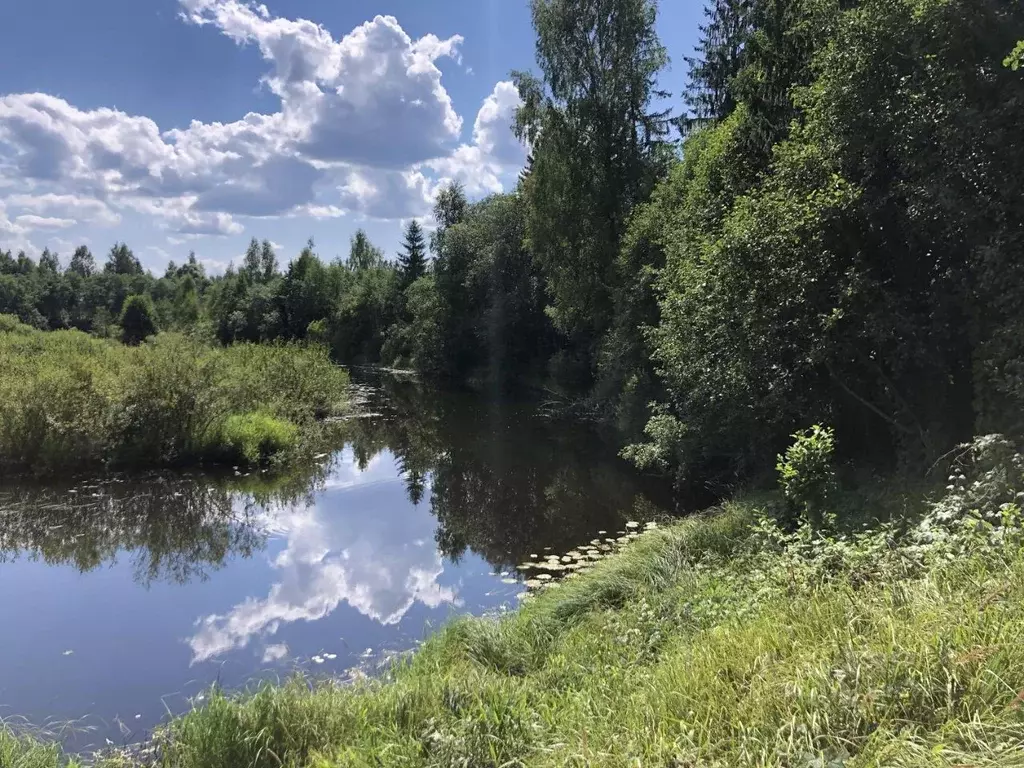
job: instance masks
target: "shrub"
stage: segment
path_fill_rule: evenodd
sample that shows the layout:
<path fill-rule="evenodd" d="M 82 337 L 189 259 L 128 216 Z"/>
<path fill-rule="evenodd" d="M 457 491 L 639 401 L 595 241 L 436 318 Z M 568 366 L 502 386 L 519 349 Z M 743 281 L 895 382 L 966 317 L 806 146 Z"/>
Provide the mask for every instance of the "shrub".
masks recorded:
<path fill-rule="evenodd" d="M 6 314 L 0 314 L 0 333 L 15 333 L 24 335 L 32 332 L 34 329 L 27 325 L 23 324 L 16 315 Z"/>
<path fill-rule="evenodd" d="M 780 485 L 787 499 L 813 527 L 820 527 L 829 499 L 835 488 L 835 475 L 832 465 L 834 449 L 834 433 L 832 429 L 814 425 L 808 430 L 793 435 L 794 442 L 783 455 L 778 456 L 776 468 L 779 474 Z"/>
<path fill-rule="evenodd" d="M 298 440 L 298 427 L 294 424 L 262 412 L 251 412 L 243 414 L 236 414 L 228 417 L 221 428 L 220 439 L 222 447 L 235 459 L 249 463 L 258 463 L 280 453 L 294 448 Z"/>
<path fill-rule="evenodd" d="M 326 319 L 319 319 L 309 323 L 306 332 L 306 339 L 311 342 L 325 345 L 329 344 L 329 332 Z"/>
<path fill-rule="evenodd" d="M 156 311 L 151 298 L 148 294 L 127 296 L 120 317 L 120 323 L 122 330 L 122 341 L 127 344 L 136 345 L 157 332 Z"/>

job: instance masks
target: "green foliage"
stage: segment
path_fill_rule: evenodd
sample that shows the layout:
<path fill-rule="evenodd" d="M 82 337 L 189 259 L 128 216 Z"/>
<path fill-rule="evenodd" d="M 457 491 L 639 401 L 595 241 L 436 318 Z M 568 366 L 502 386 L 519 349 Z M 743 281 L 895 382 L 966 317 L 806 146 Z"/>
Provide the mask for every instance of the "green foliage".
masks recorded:
<path fill-rule="evenodd" d="M 834 430 L 814 424 L 810 429 L 793 435 L 794 442 L 786 449 L 785 454 L 778 456 L 776 467 L 779 477 L 779 484 L 787 500 L 799 510 L 804 520 L 815 528 L 820 527 L 824 518 L 829 512 L 829 503 L 836 490 L 835 472 L 833 467 L 834 451 Z"/>
<path fill-rule="evenodd" d="M 1003 62 L 1004 66 L 1009 67 L 1013 72 L 1019 70 L 1024 64 L 1024 39 L 1017 43 L 1015 47 Z"/>
<path fill-rule="evenodd" d="M 1020 79 L 996 65 L 1024 28 L 1020 5 L 873 0 L 842 9 L 834 2 L 755 3 L 744 66 L 731 85 L 739 105 L 728 118 L 687 138 L 682 166 L 661 183 L 660 194 L 680 202 L 665 216 L 641 211 L 636 223 L 648 226 L 624 255 L 665 265 L 656 281 L 659 313 L 646 336 L 665 389 L 661 402 L 684 427 L 679 446 L 652 446 L 657 456 L 676 455 L 690 478 L 732 480 L 767 468 L 783 441 L 802 421 L 828 420 L 842 433 L 848 453 L 923 467 L 975 429 L 1019 429 L 1015 417 L 1024 394 L 1019 373 L 1019 268 L 1011 256 L 1020 246 L 1020 231 L 1012 226 L 1024 176 L 1024 157 L 1012 135 L 1020 121 L 1024 92 Z"/>
<path fill-rule="evenodd" d="M 122 330 L 122 339 L 126 344 L 137 345 L 158 331 L 155 315 L 155 309 L 151 298 L 147 295 L 132 295 L 127 297 L 124 303 L 120 317 L 120 323 Z"/>
<path fill-rule="evenodd" d="M 251 412 L 242 414 L 231 414 L 220 428 L 219 441 L 227 453 L 228 459 L 253 464 L 265 461 L 278 454 L 294 449 L 298 440 L 298 427 L 291 423 L 260 412 Z"/>
<path fill-rule="evenodd" d="M 380 360 L 388 330 L 399 316 L 401 309 L 401 284 L 399 274 L 393 265 L 384 261 L 383 252 L 369 241 L 360 229 L 352 240 L 346 267 L 340 277 L 342 287 L 329 319 L 332 349 L 338 359 L 348 362 L 372 362 Z"/>
<path fill-rule="evenodd" d="M 131 250 L 123 243 L 117 243 L 112 248 L 108 255 L 108 260 L 104 267 L 104 271 L 109 274 L 128 275 L 137 275 L 142 273 L 141 263 Z"/>
<path fill-rule="evenodd" d="M 327 321 L 323 318 L 310 323 L 306 331 L 306 339 L 311 342 L 319 344 L 325 344 L 329 342 L 329 333 Z"/>
<path fill-rule="evenodd" d="M 537 61 L 543 80 L 526 73 L 513 73 L 523 103 L 516 115 L 517 134 L 531 143 L 532 165 L 521 187 L 526 206 L 528 245 L 543 272 L 552 303 L 548 313 L 557 329 L 565 335 L 581 362 L 581 380 L 591 377 L 601 339 L 612 324 L 616 256 L 632 207 L 643 200 L 663 165 L 666 114 L 651 112 L 651 100 L 660 95 L 654 83 L 668 59 L 655 31 L 656 6 L 649 0 L 599 0 L 535 0 L 531 6 L 537 38 Z"/>
<path fill-rule="evenodd" d="M 0 333 L 23 334 L 21 335 L 30 334 L 33 330 L 31 327 L 24 324 L 14 315 L 4 314 L 0 314 Z"/>
<path fill-rule="evenodd" d="M 421 224 L 415 219 L 411 219 L 405 230 L 402 251 L 399 255 L 398 262 L 401 275 L 401 281 L 403 288 L 407 287 L 425 274 L 427 266 L 426 255 L 426 245 Z"/>
<path fill-rule="evenodd" d="M 238 345 L 225 349 L 213 348 L 186 336 L 164 333 L 135 348 L 69 331 L 0 334 L 0 365 L 9 373 L 0 380 L 0 467 L 5 471 L 47 472 L 100 465 L 127 466 L 181 465 L 222 459 L 218 431 L 229 417 L 254 411 L 297 425 L 301 443 L 317 439 L 319 419 L 343 408 L 348 378 L 344 371 L 331 364 L 326 348 L 283 345 Z"/>

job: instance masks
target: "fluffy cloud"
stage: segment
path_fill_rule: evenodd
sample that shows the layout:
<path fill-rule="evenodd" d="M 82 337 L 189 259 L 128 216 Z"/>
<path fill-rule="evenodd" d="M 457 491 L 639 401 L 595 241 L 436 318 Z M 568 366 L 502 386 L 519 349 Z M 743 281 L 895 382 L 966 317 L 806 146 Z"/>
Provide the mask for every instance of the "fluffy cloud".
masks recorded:
<path fill-rule="evenodd" d="M 511 83 L 499 82 L 475 116 L 472 143 L 459 145 L 462 123 L 444 86 L 438 61 L 447 57 L 460 63 L 461 36 L 411 38 L 393 16 L 378 16 L 337 39 L 315 21 L 274 17 L 265 6 L 234 0 L 178 0 L 184 22 L 213 28 L 239 45 L 256 45 L 269 67 L 262 81 L 281 103 L 274 114 L 251 113 L 232 123 L 193 123 L 184 128 L 162 131 L 152 119 L 108 108 L 81 110 L 59 97 L 38 93 L 0 96 L 0 184 L 13 187 L 9 209 L 16 218 L 0 220 L 0 234 L 7 243 L 31 230 L 83 223 L 114 225 L 122 208 L 145 213 L 177 235 L 227 235 L 244 231 L 236 217 L 314 216 L 335 217 L 349 212 L 377 219 L 405 219 L 426 214 L 439 183 L 448 178 L 463 181 L 472 195 L 500 191 L 504 179 L 522 163 L 523 151 L 508 129 L 519 97 Z"/>
<path fill-rule="evenodd" d="M 338 198 L 343 208 L 357 212 L 369 218 L 386 219 L 400 219 L 424 215 L 429 212 L 435 189 L 420 170 L 398 171 L 367 169 L 350 171 L 343 185 L 338 188 Z"/>
<path fill-rule="evenodd" d="M 398 169 L 448 153 L 457 141 L 463 124 L 441 82 L 441 72 L 435 63 L 440 57 L 458 57 L 459 35 L 442 41 L 432 34 L 413 41 L 392 16 L 378 16 L 356 28 L 337 42 L 325 28 L 311 21 L 273 18 L 266 8 L 231 0 L 181 0 L 185 18 L 195 24 L 212 24 L 238 44 L 256 44 L 273 69 L 263 80 L 281 100 L 284 119 L 298 128 L 296 138 L 299 151 L 308 158 Z"/>
<path fill-rule="evenodd" d="M 32 214 L 18 215 L 15 220 L 16 224 L 30 230 L 39 229 L 65 229 L 76 224 L 75 219 L 69 219 L 53 217 L 45 217 Z"/>
<path fill-rule="evenodd" d="M 516 110 L 523 104 L 518 92 L 512 81 L 501 81 L 496 84 L 492 92 L 485 100 L 477 115 L 474 125 L 474 141 L 483 154 L 499 165 L 521 168 L 525 160 L 525 147 L 515 136 L 512 127 Z"/>
<path fill-rule="evenodd" d="M 445 178 L 461 181 L 470 194 L 489 194 L 499 192 L 504 188 L 503 179 L 523 166 L 526 154 L 525 147 L 516 138 L 511 128 L 516 110 L 522 103 L 517 90 L 511 81 L 500 81 L 485 99 L 474 122 L 473 143 L 460 145 L 450 156 L 427 162 L 430 168 Z"/>
<path fill-rule="evenodd" d="M 7 213 L 4 202 L 0 200 L 0 249 L 4 248 L 8 250 L 17 251 L 23 250 L 31 254 L 38 251 L 31 242 L 27 240 L 28 229 L 23 225 L 11 220 Z"/>

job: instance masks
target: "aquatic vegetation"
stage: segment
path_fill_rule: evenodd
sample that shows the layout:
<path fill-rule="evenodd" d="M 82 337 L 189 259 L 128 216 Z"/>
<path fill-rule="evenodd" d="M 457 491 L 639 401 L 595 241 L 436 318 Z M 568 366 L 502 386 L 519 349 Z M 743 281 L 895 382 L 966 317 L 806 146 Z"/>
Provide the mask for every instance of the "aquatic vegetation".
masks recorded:
<path fill-rule="evenodd" d="M 330 362 L 327 352 L 317 346 L 241 344 L 219 349 L 180 334 L 161 334 L 133 348 L 75 331 L 23 332 L 23 327 L 14 326 L 0 334 L 0 409 L 0 470 L 41 473 L 95 466 L 133 466 L 178 465 L 220 461 L 251 462 L 292 452 L 317 437 L 319 419 L 344 408 L 348 375 Z"/>
<path fill-rule="evenodd" d="M 233 454 L 234 460 L 250 463 L 258 463 L 283 452 L 294 449 L 298 439 L 298 427 L 294 424 L 262 412 L 252 412 L 243 414 L 233 414 L 226 419 L 220 431 L 220 443 Z"/>

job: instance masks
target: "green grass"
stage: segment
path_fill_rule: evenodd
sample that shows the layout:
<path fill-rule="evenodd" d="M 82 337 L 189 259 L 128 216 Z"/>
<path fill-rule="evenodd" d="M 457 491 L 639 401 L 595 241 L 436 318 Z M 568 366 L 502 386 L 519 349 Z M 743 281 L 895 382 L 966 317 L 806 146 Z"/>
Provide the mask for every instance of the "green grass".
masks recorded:
<path fill-rule="evenodd" d="M 18 731 L 0 721 L 0 768 L 52 768 L 59 765 L 66 765 L 70 768 L 78 768 L 78 762 L 65 760 L 59 747 L 55 744 Z"/>
<path fill-rule="evenodd" d="M 161 334 L 134 348 L 74 331 L 25 331 L 24 325 L 0 324 L 0 450 L 0 471 L 43 473 L 98 466 L 137 467 L 265 460 L 272 454 L 284 459 L 314 442 L 321 432 L 320 419 L 344 408 L 348 379 L 345 372 L 331 364 L 326 350 L 318 346 L 242 344 L 217 348 L 178 334 Z"/>
<path fill-rule="evenodd" d="M 255 463 L 281 453 L 294 449 L 298 441 L 298 428 L 292 423 L 261 412 L 251 412 L 242 414 L 233 414 L 224 421 L 219 438 L 221 444 L 227 448 L 236 459 L 244 462 Z"/>
<path fill-rule="evenodd" d="M 897 491 L 842 497 L 845 508 L 881 501 L 842 531 L 783 530 L 783 506 L 775 495 L 747 496 L 708 513 L 649 532 L 588 571 L 540 592 L 512 614 L 496 619 L 464 619 L 450 624 L 380 679 L 344 685 L 298 679 L 231 697 L 215 691 L 203 707 L 172 721 L 158 738 L 161 765 L 189 768 L 314 766 L 841 766 L 1014 766 L 1024 761 L 1024 531 L 1017 497 L 1024 485 L 1024 459 L 1015 454 L 1011 467 L 983 468 L 969 480 L 952 478 L 947 494 L 935 505 L 911 504 Z"/>

